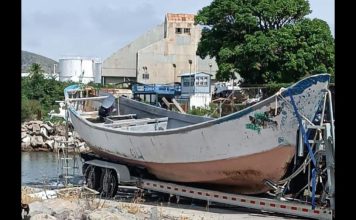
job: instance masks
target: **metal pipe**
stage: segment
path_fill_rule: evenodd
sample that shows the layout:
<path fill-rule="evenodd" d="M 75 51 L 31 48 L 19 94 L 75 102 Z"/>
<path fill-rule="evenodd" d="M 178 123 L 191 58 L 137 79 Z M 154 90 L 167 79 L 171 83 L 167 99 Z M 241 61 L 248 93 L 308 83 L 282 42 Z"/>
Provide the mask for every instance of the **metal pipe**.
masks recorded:
<path fill-rule="evenodd" d="M 308 195 L 306 197 L 306 203 L 307 201 L 307 200 L 310 195 L 310 162 L 308 165 L 308 185 L 307 189 Z"/>
<path fill-rule="evenodd" d="M 304 155 L 304 143 L 303 139 L 302 128 L 299 128 L 298 144 L 298 151 L 297 153 L 298 157 L 303 157 Z M 304 120 L 302 120 L 302 125 L 304 128 Z"/>
<path fill-rule="evenodd" d="M 69 102 L 76 101 L 92 100 L 100 100 L 110 97 L 108 96 L 100 96 L 98 97 L 94 97 L 78 98 L 69 98 L 68 100 Z"/>
<path fill-rule="evenodd" d="M 320 118 L 321 122 L 320 120 L 320 126 L 324 125 L 323 124 L 324 119 L 325 109 L 326 105 L 327 93 L 325 93 L 324 98 L 322 111 L 321 120 Z"/>
<path fill-rule="evenodd" d="M 335 153 L 335 137 L 334 122 L 333 111 L 332 100 L 331 91 L 329 90 L 327 90 L 329 99 L 329 111 L 331 123 L 332 140 L 333 142 L 332 147 L 333 145 L 333 150 Z"/>

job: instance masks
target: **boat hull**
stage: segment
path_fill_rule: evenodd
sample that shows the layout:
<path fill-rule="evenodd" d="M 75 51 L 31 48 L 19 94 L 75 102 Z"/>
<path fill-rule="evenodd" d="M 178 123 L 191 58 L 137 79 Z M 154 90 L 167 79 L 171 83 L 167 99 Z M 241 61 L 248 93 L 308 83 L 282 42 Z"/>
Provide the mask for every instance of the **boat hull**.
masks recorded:
<path fill-rule="evenodd" d="M 234 193 L 253 194 L 266 192 L 270 188 L 264 184 L 264 180 L 268 180 L 277 181 L 281 179 L 285 173 L 288 166 L 295 153 L 295 146 L 278 146 L 270 150 L 250 155 L 220 160 L 203 162 L 185 163 L 160 163 L 144 162 L 132 160 L 108 153 L 100 149 L 92 148 L 94 153 L 115 162 L 136 166 L 138 165 L 146 168 L 148 172 L 154 175 L 159 179 L 169 181 L 187 183 L 199 183 L 210 186 L 217 189 Z"/>

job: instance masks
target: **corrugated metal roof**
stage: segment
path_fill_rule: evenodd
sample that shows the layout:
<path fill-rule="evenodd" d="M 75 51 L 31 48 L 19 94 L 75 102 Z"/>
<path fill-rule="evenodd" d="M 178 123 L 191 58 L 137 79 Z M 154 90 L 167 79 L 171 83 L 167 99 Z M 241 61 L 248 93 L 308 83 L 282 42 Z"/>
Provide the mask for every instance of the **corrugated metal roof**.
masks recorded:
<path fill-rule="evenodd" d="M 194 22 L 194 19 L 195 15 L 193 14 L 177 14 L 167 13 L 167 20 L 170 21 L 185 21 Z"/>
<path fill-rule="evenodd" d="M 205 72 L 195 72 L 197 73 L 191 72 L 193 73 L 183 73 L 177 77 L 188 76 L 192 76 L 196 74 L 198 75 L 199 74 L 208 75 L 212 76 L 213 75 Z"/>

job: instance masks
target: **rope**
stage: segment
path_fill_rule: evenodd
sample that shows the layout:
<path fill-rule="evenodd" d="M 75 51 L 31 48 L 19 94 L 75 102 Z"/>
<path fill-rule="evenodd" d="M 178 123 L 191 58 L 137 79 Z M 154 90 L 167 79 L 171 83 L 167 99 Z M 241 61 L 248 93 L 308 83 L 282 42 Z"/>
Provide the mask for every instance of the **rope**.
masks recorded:
<path fill-rule="evenodd" d="M 313 168 L 312 171 L 312 209 L 316 208 L 315 207 L 315 200 L 316 184 L 316 176 L 317 172 L 315 168 Z"/>
<path fill-rule="evenodd" d="M 304 127 L 302 123 L 301 118 L 299 114 L 298 110 L 296 106 L 290 89 L 289 88 L 288 93 L 291 99 L 291 102 L 295 112 L 299 125 L 300 128 L 303 136 L 304 144 L 306 144 L 308 148 L 308 153 L 313 163 L 314 167 L 312 170 L 312 209 L 316 208 L 315 207 L 315 200 L 316 182 L 316 174 L 317 170 L 316 169 L 317 167 L 315 157 L 314 155 L 307 139 L 307 136 L 305 132 Z"/>
<path fill-rule="evenodd" d="M 304 170 L 306 166 L 310 163 L 311 159 L 310 160 L 309 153 L 306 158 L 305 158 L 303 163 L 299 166 L 297 170 L 289 176 L 284 179 L 277 182 L 277 184 L 284 184 L 284 183 L 289 181 L 295 177 Z M 323 150 L 319 150 L 317 151 L 316 151 L 314 155 L 315 155 L 319 152 Z"/>

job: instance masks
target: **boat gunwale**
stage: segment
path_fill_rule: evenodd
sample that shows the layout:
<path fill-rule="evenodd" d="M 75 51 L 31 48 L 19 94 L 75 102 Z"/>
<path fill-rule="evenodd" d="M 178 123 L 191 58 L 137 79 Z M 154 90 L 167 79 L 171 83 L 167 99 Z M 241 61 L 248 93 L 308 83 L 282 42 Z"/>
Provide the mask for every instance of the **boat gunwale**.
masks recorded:
<path fill-rule="evenodd" d="M 305 86 L 305 82 L 312 81 L 316 78 L 320 78 L 328 76 L 327 80 L 330 80 L 330 74 L 319 74 L 317 75 L 310 76 L 299 81 L 288 87 L 283 91 L 279 95 L 279 91 L 273 95 L 246 108 L 234 113 L 218 118 L 194 124 L 165 130 L 149 131 L 130 131 L 120 130 L 113 128 L 109 128 L 98 125 L 89 121 L 81 116 L 79 112 L 78 112 L 71 107 L 67 108 L 77 119 L 81 121 L 88 126 L 92 128 L 124 135 L 141 136 L 151 136 L 168 135 L 178 133 L 183 133 L 204 128 L 238 119 L 262 107 L 275 101 L 275 97 L 278 95 L 285 97 L 289 95 L 287 91 L 294 88 L 298 88 L 298 85 L 302 86 L 303 91 L 311 86 Z M 292 95 L 299 94 L 292 90 Z M 318 82 L 322 82 L 320 79 Z"/>

